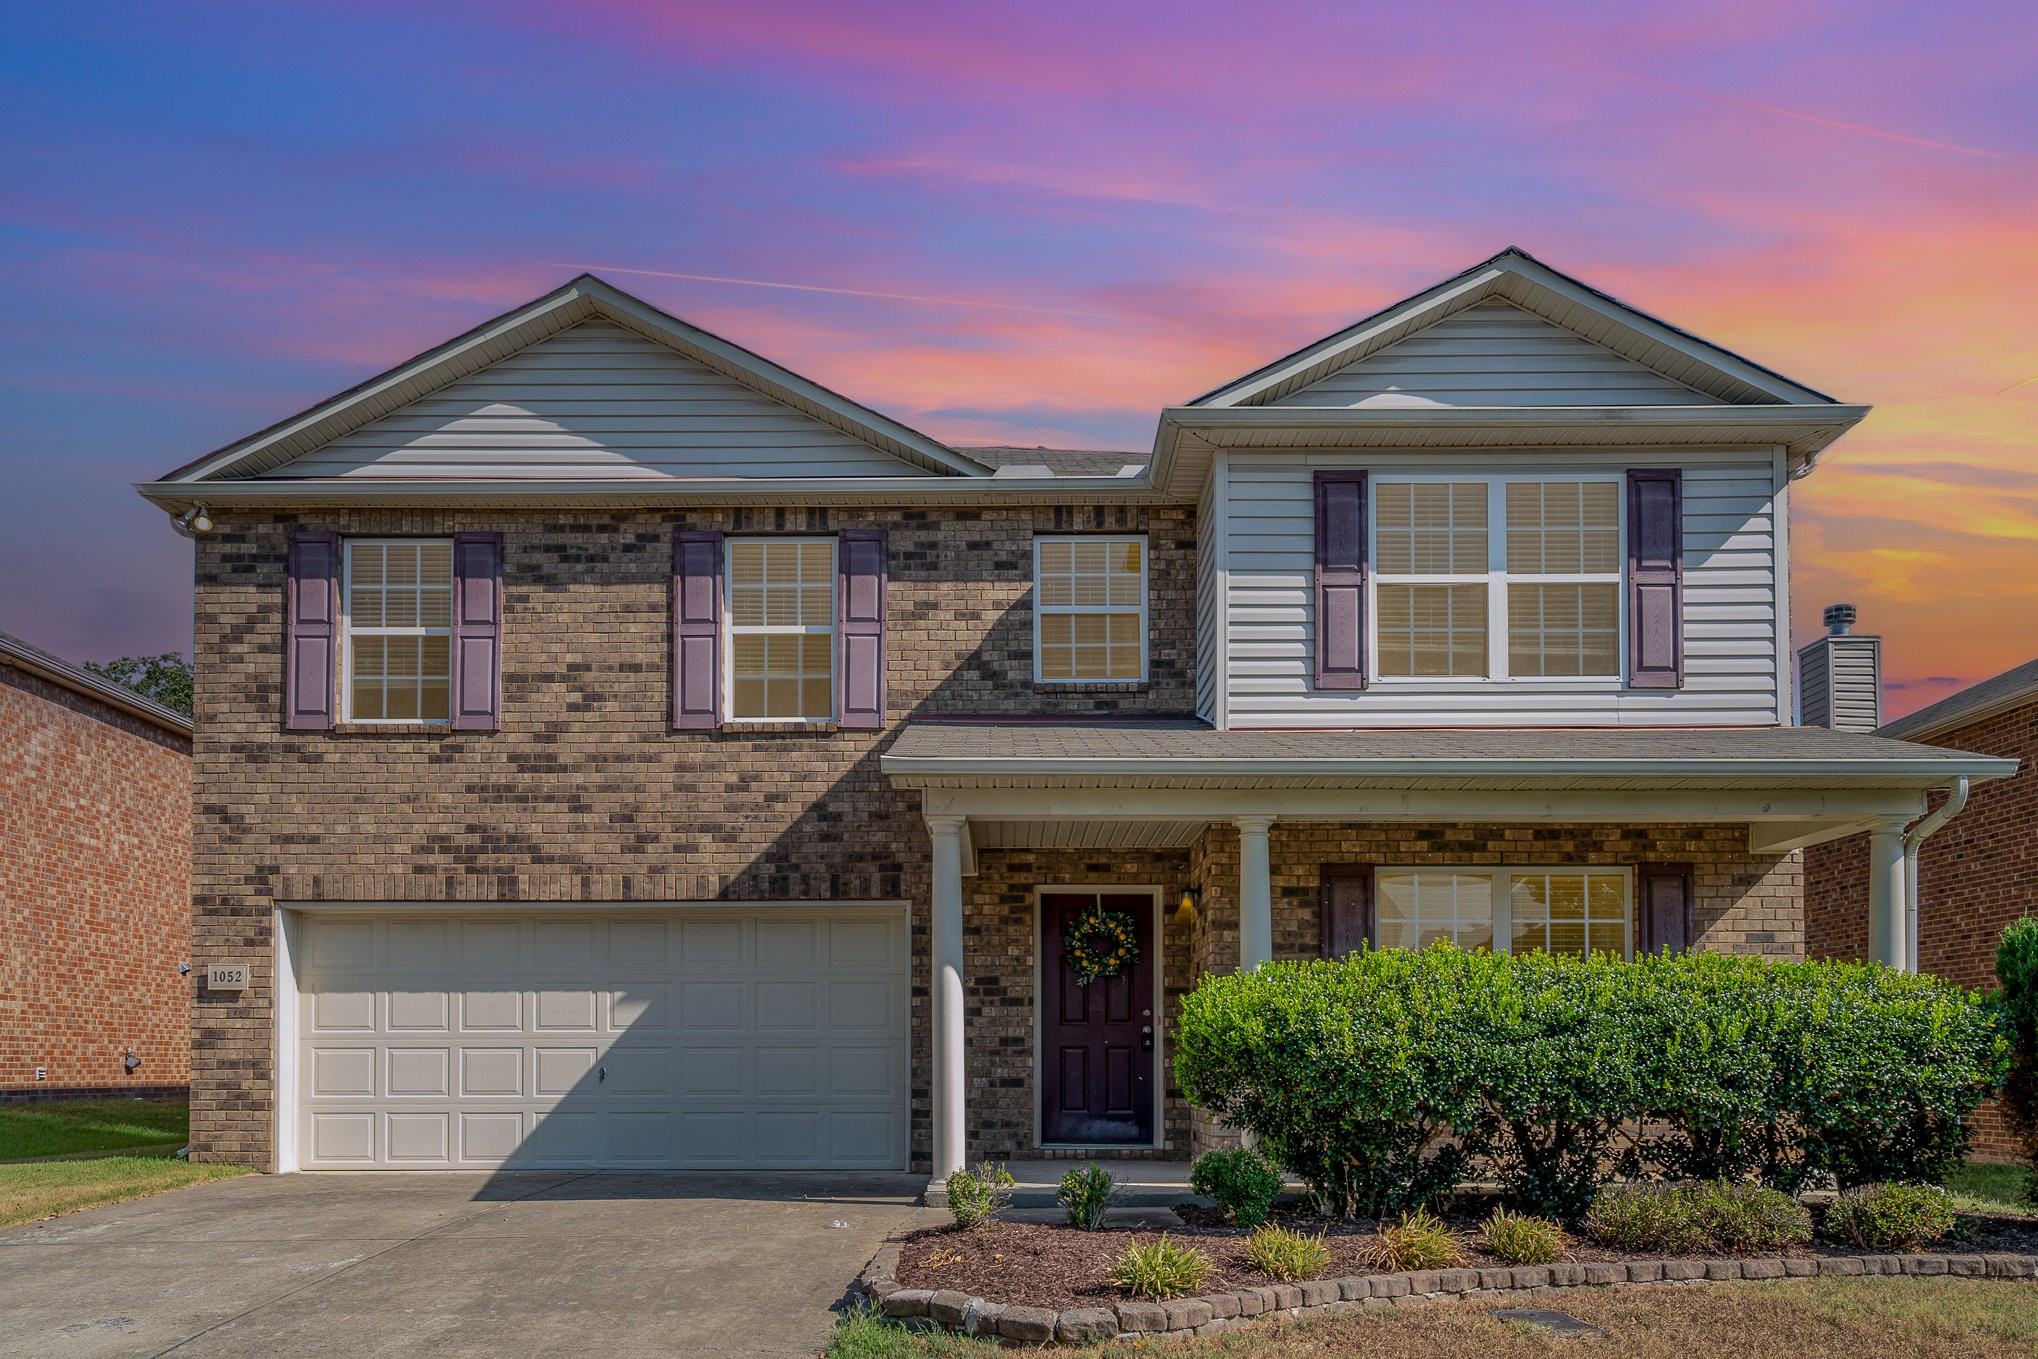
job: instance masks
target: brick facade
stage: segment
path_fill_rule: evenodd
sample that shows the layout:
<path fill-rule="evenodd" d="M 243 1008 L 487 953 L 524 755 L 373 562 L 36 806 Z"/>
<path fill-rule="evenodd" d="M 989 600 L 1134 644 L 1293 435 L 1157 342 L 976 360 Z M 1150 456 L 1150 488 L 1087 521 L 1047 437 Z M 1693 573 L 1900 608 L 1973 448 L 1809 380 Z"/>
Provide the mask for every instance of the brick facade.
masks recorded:
<path fill-rule="evenodd" d="M 6 827 L 0 877 L 0 1098 L 123 1092 L 158 1094 L 188 1081 L 191 982 L 177 971 L 189 953 L 191 765 L 188 739 L 56 683 L 0 661 L 0 824 Z M 141 1060 L 131 1073 L 123 1060 L 130 1051 Z"/>
<path fill-rule="evenodd" d="M 1995 989 L 1994 954 L 2002 929 L 2018 917 L 2038 910 L 2038 700 L 1962 726 L 1915 739 L 1946 748 L 2022 760 L 2016 777 L 1975 786 L 1963 812 L 1923 843 L 1919 851 L 1919 970 L 1971 988 Z M 1859 960 L 1867 956 L 1868 846 L 1865 834 L 1806 849 L 1805 917 L 1809 956 Z M 2013 1158 L 2018 1151 L 1993 1103 L 1975 1118 L 1975 1152 L 1987 1158 Z"/>
<path fill-rule="evenodd" d="M 199 993 L 193 1036 L 193 1155 L 273 1166 L 273 911 L 277 901 L 724 901 L 927 898 L 928 840 L 916 797 L 890 788 L 877 766 L 893 731 L 674 732 L 670 726 L 671 535 L 679 526 L 761 533 L 831 533 L 850 526 L 890 530 L 889 705 L 894 722 L 946 713 L 1185 713 L 1193 708 L 1193 510 L 1110 506 L 883 512 L 826 510 L 524 513 L 351 511 L 317 517 L 217 514 L 218 529 L 198 541 L 196 572 L 197 701 L 194 962 L 247 962 L 256 983 L 243 995 Z M 502 730 L 496 733 L 283 732 L 280 723 L 285 550 L 293 526 L 375 536 L 500 530 L 506 539 Z M 1147 685 L 1037 686 L 1032 680 L 1032 546 L 1036 533 L 1146 531 L 1150 545 L 1150 681 Z M 926 1159 L 928 1084 L 925 910 L 914 912 L 914 1157 Z"/>

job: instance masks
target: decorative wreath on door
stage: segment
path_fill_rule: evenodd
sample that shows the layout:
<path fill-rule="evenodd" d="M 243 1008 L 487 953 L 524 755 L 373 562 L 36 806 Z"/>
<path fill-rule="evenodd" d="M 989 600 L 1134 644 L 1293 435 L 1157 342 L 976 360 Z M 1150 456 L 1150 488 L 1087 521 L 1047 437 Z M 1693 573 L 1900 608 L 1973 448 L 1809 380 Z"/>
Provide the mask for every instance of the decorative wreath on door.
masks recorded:
<path fill-rule="evenodd" d="M 1129 913 L 1105 909 L 1100 903 L 1093 903 L 1071 918 L 1065 926 L 1062 937 L 1067 965 L 1075 972 L 1078 984 L 1086 986 L 1094 981 L 1123 974 L 1139 957 L 1135 920 Z"/>

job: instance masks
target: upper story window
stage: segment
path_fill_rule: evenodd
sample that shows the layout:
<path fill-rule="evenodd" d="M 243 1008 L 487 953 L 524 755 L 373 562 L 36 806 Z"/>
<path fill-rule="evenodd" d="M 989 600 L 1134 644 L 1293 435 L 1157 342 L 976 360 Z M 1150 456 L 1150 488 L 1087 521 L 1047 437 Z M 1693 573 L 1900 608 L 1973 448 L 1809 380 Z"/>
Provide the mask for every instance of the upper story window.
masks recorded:
<path fill-rule="evenodd" d="M 1373 941 L 1376 947 L 1417 949 L 1444 938 L 1465 949 L 1485 948 L 1514 953 L 1538 951 L 1579 956 L 1601 951 L 1624 957 L 1630 955 L 1631 875 L 1627 869 L 1509 868 L 1505 869 L 1380 869 L 1376 875 L 1376 911 Z"/>
<path fill-rule="evenodd" d="M 1035 651 L 1037 680 L 1050 683 L 1143 682 L 1146 678 L 1146 544 L 1143 537 L 1040 537 L 1035 544 Z"/>
<path fill-rule="evenodd" d="M 1433 479 L 1381 479 L 1374 497 L 1376 673 L 1385 678 L 1469 678 L 1616 677 L 1620 670 L 1622 551 L 1619 480 L 1613 477 Z"/>
<path fill-rule="evenodd" d="M 734 720 L 829 721 L 833 716 L 836 601 L 836 541 L 831 538 L 730 538 L 727 549 L 729 658 L 727 711 Z"/>
<path fill-rule="evenodd" d="M 450 539 L 347 539 L 344 545 L 342 683 L 345 721 L 359 723 L 442 723 L 450 721 L 453 545 Z"/>

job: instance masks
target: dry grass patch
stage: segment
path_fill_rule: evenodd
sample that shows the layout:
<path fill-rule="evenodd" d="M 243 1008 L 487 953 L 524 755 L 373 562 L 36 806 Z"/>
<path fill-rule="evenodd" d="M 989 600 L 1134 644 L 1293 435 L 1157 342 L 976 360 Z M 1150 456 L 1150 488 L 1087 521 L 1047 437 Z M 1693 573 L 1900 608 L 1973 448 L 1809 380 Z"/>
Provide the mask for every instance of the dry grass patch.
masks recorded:
<path fill-rule="evenodd" d="M 215 1180 L 252 1173 L 247 1167 L 210 1163 L 193 1163 L 166 1156 L 108 1156 L 89 1159 L 0 1164 L 0 1227 L 20 1225 L 87 1208 L 134 1199 Z"/>

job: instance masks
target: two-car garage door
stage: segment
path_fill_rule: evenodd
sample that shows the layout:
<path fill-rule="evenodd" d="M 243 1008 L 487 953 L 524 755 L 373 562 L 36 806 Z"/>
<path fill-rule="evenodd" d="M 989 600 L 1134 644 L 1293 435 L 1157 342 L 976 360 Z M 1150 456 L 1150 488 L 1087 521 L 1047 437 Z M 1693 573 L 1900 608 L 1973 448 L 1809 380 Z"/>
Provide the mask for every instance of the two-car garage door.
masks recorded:
<path fill-rule="evenodd" d="M 297 1002 L 297 1161 L 304 1169 L 557 1168 L 900 1169 L 906 1165 L 908 1128 L 908 931 L 901 907 L 779 906 L 663 910 L 299 912 L 292 931 Z"/>

